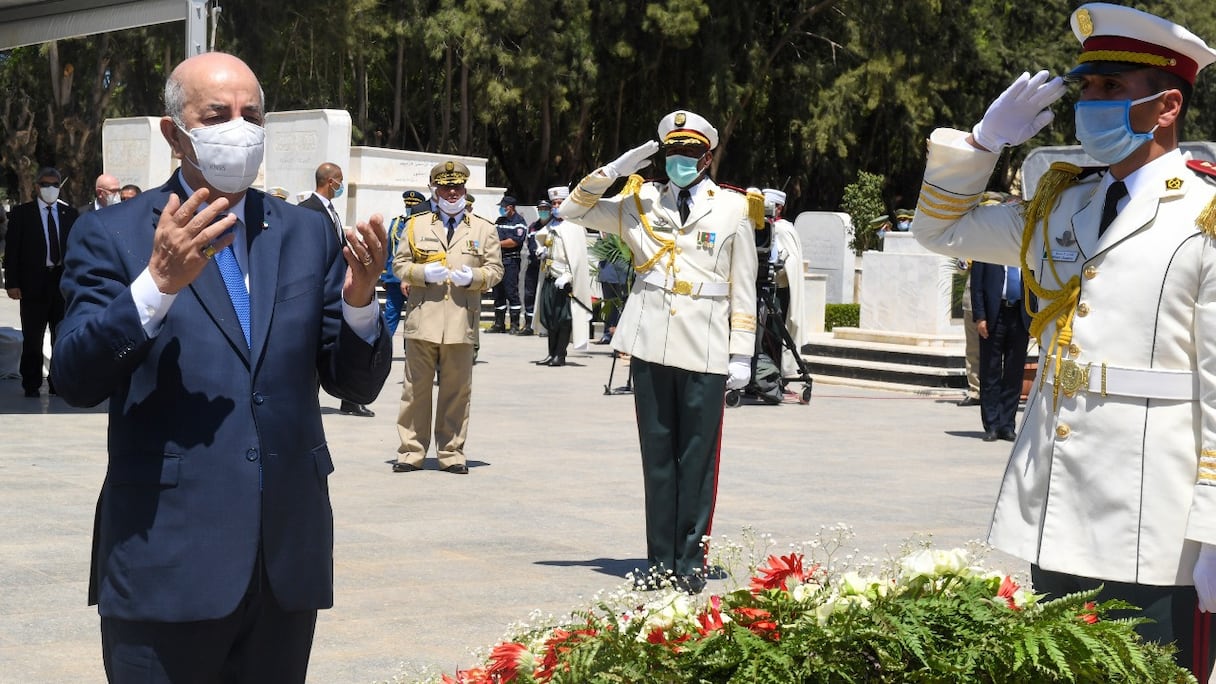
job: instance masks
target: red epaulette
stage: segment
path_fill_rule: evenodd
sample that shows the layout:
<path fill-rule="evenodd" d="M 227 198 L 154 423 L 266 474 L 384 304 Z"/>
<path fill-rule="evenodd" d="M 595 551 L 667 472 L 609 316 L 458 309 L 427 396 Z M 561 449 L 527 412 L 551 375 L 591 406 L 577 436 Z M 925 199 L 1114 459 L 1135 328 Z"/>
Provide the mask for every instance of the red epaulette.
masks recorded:
<path fill-rule="evenodd" d="M 1204 160 L 1198 160 L 1192 159 L 1187 162 L 1187 167 L 1199 174 L 1207 176 L 1212 178 L 1216 178 L 1216 163 L 1211 162 Z"/>

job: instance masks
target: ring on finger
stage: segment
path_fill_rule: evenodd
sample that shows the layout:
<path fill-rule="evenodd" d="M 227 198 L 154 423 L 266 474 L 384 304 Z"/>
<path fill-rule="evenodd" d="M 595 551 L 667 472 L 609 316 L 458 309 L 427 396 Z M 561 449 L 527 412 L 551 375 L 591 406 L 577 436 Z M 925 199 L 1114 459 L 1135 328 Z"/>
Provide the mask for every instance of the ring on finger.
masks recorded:
<path fill-rule="evenodd" d="M 216 247 L 212 244 L 208 244 L 201 248 L 201 252 L 203 256 L 209 260 L 214 258 L 217 252 Z"/>
<path fill-rule="evenodd" d="M 370 265 L 372 263 L 372 259 L 370 255 L 369 253 L 369 255 L 365 255 L 361 260 L 362 264 L 366 266 L 366 265 Z"/>

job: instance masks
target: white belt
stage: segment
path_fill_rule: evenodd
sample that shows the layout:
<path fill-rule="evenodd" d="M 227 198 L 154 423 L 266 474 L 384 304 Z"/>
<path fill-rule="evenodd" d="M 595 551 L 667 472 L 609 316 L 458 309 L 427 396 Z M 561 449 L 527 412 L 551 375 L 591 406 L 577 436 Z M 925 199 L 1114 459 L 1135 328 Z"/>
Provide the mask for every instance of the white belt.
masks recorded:
<path fill-rule="evenodd" d="M 675 294 L 699 297 L 724 297 L 730 294 L 730 282 L 691 282 L 668 277 L 667 273 L 652 269 L 642 279 L 645 283 L 671 292 Z"/>
<path fill-rule="evenodd" d="M 1051 359 L 1045 359 L 1048 367 L 1043 375 L 1047 383 L 1057 384 L 1066 395 L 1071 396 L 1081 390 L 1102 396 L 1111 395 L 1140 398 L 1185 401 L 1195 400 L 1198 396 L 1197 376 L 1190 371 L 1175 370 L 1120 368 L 1105 364 L 1081 363 L 1071 359 L 1062 361 L 1058 378 L 1053 371 L 1054 364 Z"/>

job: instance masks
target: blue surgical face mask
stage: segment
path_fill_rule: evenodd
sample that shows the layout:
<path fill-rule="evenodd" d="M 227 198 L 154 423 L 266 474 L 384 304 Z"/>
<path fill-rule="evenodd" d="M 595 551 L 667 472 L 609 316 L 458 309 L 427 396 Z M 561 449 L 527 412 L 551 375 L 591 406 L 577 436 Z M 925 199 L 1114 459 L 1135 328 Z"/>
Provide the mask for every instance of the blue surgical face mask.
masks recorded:
<path fill-rule="evenodd" d="M 1076 136 L 1086 153 L 1099 162 L 1110 165 L 1122 161 L 1152 138 L 1157 126 L 1147 132 L 1135 132 L 1130 125 L 1130 110 L 1133 106 L 1159 98 L 1165 91 L 1136 100 L 1106 101 L 1102 100 L 1082 101 L 1075 103 Z"/>
<path fill-rule="evenodd" d="M 507 211 L 506 207 L 500 206 L 499 209 L 499 216 L 502 217 L 506 217 L 507 215 Z"/>
<path fill-rule="evenodd" d="M 700 175 L 698 168 L 698 159 L 681 155 L 674 155 L 666 158 L 665 166 L 669 180 L 681 188 L 686 188 L 692 185 Z"/>
<path fill-rule="evenodd" d="M 548 221 L 551 217 L 551 212 L 548 210 L 539 210 L 538 213 L 539 219 L 542 221 Z"/>
<path fill-rule="evenodd" d="M 345 186 L 344 183 L 340 183 L 334 191 L 334 199 L 341 197 L 344 193 Z"/>

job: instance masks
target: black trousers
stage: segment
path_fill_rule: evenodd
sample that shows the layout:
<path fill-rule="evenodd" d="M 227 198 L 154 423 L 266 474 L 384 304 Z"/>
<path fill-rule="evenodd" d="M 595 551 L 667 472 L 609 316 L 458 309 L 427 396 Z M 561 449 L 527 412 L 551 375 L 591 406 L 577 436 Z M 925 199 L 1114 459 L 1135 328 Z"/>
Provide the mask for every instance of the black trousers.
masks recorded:
<path fill-rule="evenodd" d="M 1174 642 L 1178 650 L 1174 656 L 1176 664 L 1189 670 L 1205 684 L 1212 671 L 1216 644 L 1210 637 L 1205 645 L 1196 642 L 1196 620 L 1211 620 L 1211 615 L 1198 612 L 1198 598 L 1193 586 L 1156 586 L 1105 581 L 1046 570 L 1032 564 L 1031 575 L 1034 591 L 1054 598 L 1103 586 L 1096 600 L 1100 603 L 1114 599 L 1122 600 L 1138 607 L 1138 611 L 1115 611 L 1110 614 L 1112 618 L 1146 617 L 1152 621 L 1137 626 L 1136 630 L 1145 640 L 1163 644 Z"/>
<path fill-rule="evenodd" d="M 57 329 L 64 316 L 65 304 L 59 285 L 63 271 L 61 267 L 48 270 L 43 286 L 38 288 L 23 288 L 19 302 L 19 315 L 23 337 L 22 350 L 19 367 L 23 389 L 29 391 L 39 391 L 43 380 L 43 338 L 49 327 L 52 348 L 57 337 Z"/>
<path fill-rule="evenodd" d="M 117 684 L 260 684 L 266 683 L 304 684 L 318 611 L 286 611 L 277 603 L 263 570 L 258 569 L 245 596 L 231 615 L 217 620 L 177 623 L 127 621 L 103 616 L 101 622 L 103 661 L 108 681 Z"/>
<path fill-rule="evenodd" d="M 648 563 L 653 571 L 671 571 L 680 576 L 693 576 L 705 572 L 707 548 L 701 544 L 704 537 L 710 534 L 716 498 L 720 443 L 726 376 L 695 372 L 648 362 L 634 357 L 630 363 L 643 469 Z"/>
<path fill-rule="evenodd" d="M 537 313 L 539 322 L 548 332 L 548 356 L 553 357 L 565 357 L 566 349 L 572 338 L 572 303 L 568 294 L 555 286 L 555 279 L 547 277 L 541 286 L 540 309 Z"/>
<path fill-rule="evenodd" d="M 1002 305 L 996 315 L 989 313 L 987 318 L 988 338 L 980 338 L 980 366 L 979 370 L 981 415 L 983 426 L 986 432 L 1015 431 L 1017 411 L 1020 396 L 1029 340 L 1029 333 L 1024 321 L 1020 301 L 1012 306 Z"/>
<path fill-rule="evenodd" d="M 512 257 L 506 255 L 503 259 L 504 274 L 502 280 L 492 288 L 495 310 L 500 312 L 509 308 L 514 315 L 520 310 L 521 306 L 519 287 L 520 260 L 518 256 Z"/>
<path fill-rule="evenodd" d="M 524 286 L 523 305 L 526 315 L 530 317 L 533 316 L 539 278 L 539 272 L 540 260 L 533 256 L 524 271 Z"/>

